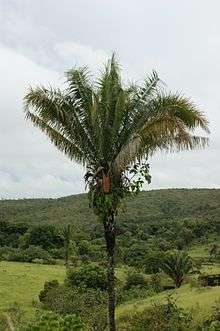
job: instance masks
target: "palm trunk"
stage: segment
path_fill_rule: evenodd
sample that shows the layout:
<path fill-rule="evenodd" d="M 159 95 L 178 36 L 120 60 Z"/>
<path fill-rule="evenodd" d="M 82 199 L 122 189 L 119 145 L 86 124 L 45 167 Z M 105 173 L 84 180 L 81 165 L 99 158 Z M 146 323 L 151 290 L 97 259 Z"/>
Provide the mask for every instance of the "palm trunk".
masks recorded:
<path fill-rule="evenodd" d="M 66 243 L 65 248 L 65 265 L 67 269 L 69 265 L 69 243 Z"/>
<path fill-rule="evenodd" d="M 108 292 L 108 310 L 109 326 L 109 330 L 112 331 L 116 331 L 115 314 L 115 284 L 114 267 L 114 263 L 115 239 L 116 235 L 115 234 L 115 217 L 113 213 L 109 216 L 104 223 L 104 228 L 106 244 L 107 258 L 107 270 Z"/>

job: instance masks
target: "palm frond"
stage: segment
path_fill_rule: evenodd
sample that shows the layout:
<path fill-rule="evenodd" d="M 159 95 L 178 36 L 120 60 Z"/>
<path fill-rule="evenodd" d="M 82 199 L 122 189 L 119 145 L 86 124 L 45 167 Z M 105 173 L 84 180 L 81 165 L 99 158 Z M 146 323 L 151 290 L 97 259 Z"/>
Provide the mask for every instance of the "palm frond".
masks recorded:
<path fill-rule="evenodd" d="M 142 90 L 142 98 L 149 98 L 153 93 L 158 91 L 158 84 L 160 81 L 160 79 L 156 71 L 153 71 L 151 75 L 147 76 L 144 81 L 144 87 L 140 90 Z"/>
<path fill-rule="evenodd" d="M 77 99 L 70 95 L 55 89 L 38 88 L 34 89 L 31 88 L 28 93 L 25 97 L 25 111 L 28 112 L 30 108 L 34 110 L 35 114 L 45 123 L 58 131 L 75 144 L 79 145 L 82 150 L 86 144 L 88 147 L 87 153 L 91 156 L 96 154 L 96 145 L 93 139 L 93 131 L 89 129 L 87 124 L 84 119 L 84 109 L 82 108 L 80 100 Z"/>
<path fill-rule="evenodd" d="M 139 157 L 139 153 L 141 144 L 141 137 L 138 135 L 134 135 L 129 141 L 118 154 L 114 162 L 114 167 L 118 174 L 124 171 L 129 164 L 135 163 L 136 159 Z"/>
<path fill-rule="evenodd" d="M 67 84 L 68 82 L 68 90 L 74 97 L 74 99 L 80 100 L 84 109 L 89 109 L 91 105 L 93 92 L 92 90 L 91 77 L 89 71 L 87 67 L 82 67 L 78 68 L 74 68 L 69 70 L 65 73 Z"/>
<path fill-rule="evenodd" d="M 203 114 L 196 109 L 194 105 L 190 103 L 188 99 L 175 95 L 168 94 L 170 95 L 158 95 L 155 99 L 151 101 L 147 107 L 148 117 L 139 131 L 140 135 L 142 138 L 142 144 L 141 148 L 151 151 L 151 154 L 159 149 L 165 149 L 170 151 L 187 149 L 202 148 L 208 144 L 208 138 L 197 136 L 193 133 L 195 129 L 199 127 L 208 133 L 208 122 Z"/>
<path fill-rule="evenodd" d="M 84 165 L 86 164 L 88 160 L 86 159 L 84 151 L 80 150 L 80 148 L 62 134 L 43 121 L 41 118 L 27 110 L 26 115 L 26 119 L 30 120 L 33 124 L 33 125 L 37 127 L 48 136 L 52 143 L 62 152 L 67 155 L 70 159 L 75 161 Z"/>

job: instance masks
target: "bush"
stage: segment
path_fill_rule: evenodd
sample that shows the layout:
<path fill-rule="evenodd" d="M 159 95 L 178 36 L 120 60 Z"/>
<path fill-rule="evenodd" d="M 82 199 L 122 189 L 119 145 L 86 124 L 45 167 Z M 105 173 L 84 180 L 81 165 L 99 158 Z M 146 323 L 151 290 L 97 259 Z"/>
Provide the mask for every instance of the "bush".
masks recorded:
<path fill-rule="evenodd" d="M 83 330 L 83 325 L 79 317 L 75 315 L 70 315 L 64 316 L 64 317 L 52 312 L 44 312 L 36 318 L 37 319 L 28 326 L 28 327 L 23 330 L 26 331 L 76 331 Z"/>
<path fill-rule="evenodd" d="M 50 281 L 46 281 L 44 284 L 44 289 L 40 291 L 39 298 L 40 302 L 44 303 L 45 299 L 46 298 L 49 291 L 54 288 L 58 288 L 59 286 L 59 282 L 57 280 L 54 280 Z"/>
<path fill-rule="evenodd" d="M 24 324 L 25 319 L 26 317 L 23 310 L 21 308 L 19 304 L 15 302 L 16 303 L 11 304 L 7 310 L 3 312 L 4 311 L 1 312 L 0 317 L 0 330 L 3 331 L 8 331 L 9 329 L 12 330 L 12 328 L 17 330 L 21 330 L 21 329 Z M 11 327 L 9 327 L 9 325 L 10 323 Z"/>
<path fill-rule="evenodd" d="M 27 262 L 31 263 L 32 262 L 46 264 L 55 264 L 55 260 L 51 257 L 49 253 L 41 248 L 36 246 L 31 246 L 26 249 L 17 249 L 5 247 L 0 250 L 0 254 L 2 258 L 3 259 L 8 261 Z"/>
<path fill-rule="evenodd" d="M 154 293 L 156 293 L 153 288 L 145 288 L 138 286 L 134 286 L 129 289 L 125 289 L 117 290 L 117 304 L 126 303 L 124 302 L 140 299 L 145 299 L 156 294 Z"/>
<path fill-rule="evenodd" d="M 81 266 L 75 269 L 69 269 L 67 273 L 67 277 L 66 282 L 69 286 L 77 287 L 86 287 L 96 289 L 106 290 L 107 288 L 107 281 L 106 272 L 104 268 L 98 265 L 93 263 L 89 263 Z"/>
<path fill-rule="evenodd" d="M 43 298 L 44 308 L 52 311 L 62 315 L 71 314 L 75 314 L 81 317 L 82 321 L 85 326 L 85 330 L 92 331 L 104 331 L 107 325 L 106 304 L 107 300 L 106 293 L 100 290 L 90 289 L 83 290 L 82 288 L 76 288 L 64 286 L 60 286 L 58 287 L 54 287 L 47 291 L 46 296 Z"/>
<path fill-rule="evenodd" d="M 202 328 L 201 326 L 201 331 L 219 331 L 220 329 L 220 301 L 217 301 L 213 309 L 211 316 L 209 316 L 209 319 L 204 322 Z"/>
<path fill-rule="evenodd" d="M 119 321 L 120 331 L 167 331 L 196 331 L 194 327 L 191 314 L 185 313 L 182 309 L 178 308 L 173 300 L 169 297 L 165 305 L 154 305 L 153 307 L 146 309 L 142 312 L 135 312 L 127 316 L 122 317 Z"/>
<path fill-rule="evenodd" d="M 79 241 L 77 245 L 77 252 L 80 256 L 83 261 L 89 260 L 92 261 L 100 261 L 104 258 L 105 250 L 104 251 L 101 245 L 93 244 L 90 242 L 86 240 L 81 240 L 83 241 Z"/>
<path fill-rule="evenodd" d="M 57 228 L 53 225 L 43 224 L 45 225 L 37 225 L 32 227 L 29 231 L 29 245 L 39 246 L 44 249 L 46 250 L 54 248 L 59 248 L 63 247 L 63 240 Z"/>
<path fill-rule="evenodd" d="M 159 249 L 159 242 L 161 245 L 162 239 L 163 238 L 158 238 L 158 242 L 155 240 L 148 240 L 147 243 L 142 241 L 138 242 L 136 240 L 130 241 L 132 240 L 127 239 L 124 244 L 130 244 L 129 247 L 123 248 L 123 244 L 121 249 L 124 262 L 127 264 L 136 268 L 143 269 L 144 267 L 144 271 L 149 274 L 155 273 L 160 271 L 161 263 L 164 254 L 164 250 Z"/>
<path fill-rule="evenodd" d="M 65 258 L 65 248 L 63 247 L 61 248 L 54 248 L 49 250 L 49 252 L 52 257 L 52 258 L 57 259 L 64 260 Z"/>
<path fill-rule="evenodd" d="M 143 274 L 134 272 L 129 274 L 128 275 L 126 280 L 125 289 L 130 289 L 132 287 L 136 286 L 143 287 L 147 285 L 147 283 L 145 279 L 144 278 Z"/>
<path fill-rule="evenodd" d="M 19 243 L 19 237 L 23 235 L 28 229 L 28 228 L 27 224 L 22 223 L 10 222 L 4 220 L 0 220 L 0 246 L 7 246 L 14 247 L 18 247 Z"/>
<path fill-rule="evenodd" d="M 152 275 L 151 276 L 149 284 L 154 291 L 157 292 L 157 293 L 162 291 L 163 289 L 161 282 L 161 278 L 160 274 L 157 273 Z"/>
<path fill-rule="evenodd" d="M 144 271 L 147 273 L 152 274 L 160 272 L 161 267 L 163 258 L 165 253 L 159 250 L 157 251 L 152 251 L 154 250 L 150 251 L 149 251 L 147 255 L 145 257 L 143 262 L 142 260 L 142 264 L 144 264 Z"/>
<path fill-rule="evenodd" d="M 0 259 L 4 260 L 8 260 L 9 257 L 11 253 L 13 253 L 18 250 L 16 250 L 13 248 L 5 246 L 1 247 L 0 248 Z"/>

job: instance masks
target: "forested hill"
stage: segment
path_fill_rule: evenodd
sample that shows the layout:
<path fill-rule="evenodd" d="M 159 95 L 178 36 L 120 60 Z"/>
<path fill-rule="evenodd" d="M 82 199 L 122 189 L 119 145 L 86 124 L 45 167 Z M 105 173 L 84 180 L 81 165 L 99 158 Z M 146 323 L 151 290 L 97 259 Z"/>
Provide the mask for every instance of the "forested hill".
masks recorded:
<path fill-rule="evenodd" d="M 151 223 L 163 220 L 188 219 L 204 219 L 220 223 L 220 189 L 169 189 L 167 190 L 161 190 L 143 191 L 135 198 L 125 202 L 126 210 L 118 216 L 119 221 L 126 226 L 125 221 L 129 223 L 143 223 L 147 222 Z M 0 200 L 0 220 L 15 222 L 26 222 L 34 224 L 39 223 L 48 223 L 52 224 L 73 223 L 79 226 L 85 227 L 91 224 L 95 219 L 91 210 L 88 206 L 88 200 L 86 194 L 81 194 L 55 199 L 33 199 L 11 200 Z"/>

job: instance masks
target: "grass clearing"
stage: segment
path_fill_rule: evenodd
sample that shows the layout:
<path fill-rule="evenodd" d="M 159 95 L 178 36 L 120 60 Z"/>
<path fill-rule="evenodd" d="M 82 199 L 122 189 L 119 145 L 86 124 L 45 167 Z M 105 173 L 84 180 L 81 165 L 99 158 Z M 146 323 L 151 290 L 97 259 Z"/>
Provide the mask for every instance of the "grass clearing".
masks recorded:
<path fill-rule="evenodd" d="M 180 307 L 188 309 L 188 308 L 192 309 L 197 307 L 202 314 L 203 315 L 208 315 L 210 311 L 215 304 L 215 302 L 220 300 L 220 286 L 213 287 L 199 288 L 191 288 L 190 285 L 185 285 L 178 289 L 166 291 L 157 295 L 150 297 L 147 299 L 132 302 L 119 306 L 117 310 L 117 316 L 125 315 L 130 313 L 134 311 L 141 311 L 153 304 L 160 303 L 164 302 L 167 296 L 171 294 L 177 301 L 177 303 Z"/>
<path fill-rule="evenodd" d="M 211 246 L 208 244 L 205 244 L 201 245 L 196 245 L 192 247 L 189 251 L 189 255 L 193 258 L 195 259 L 196 258 L 208 258 L 210 253 Z"/>
<path fill-rule="evenodd" d="M 211 274 L 220 274 L 220 264 L 205 264 L 207 265 L 203 265 L 200 271 L 202 272 L 200 273 Z"/>
<path fill-rule="evenodd" d="M 32 304 L 33 300 L 38 300 L 38 295 L 43 286 L 45 281 L 56 279 L 61 282 L 63 282 L 65 275 L 65 267 L 60 265 L 47 265 L 2 261 L 0 264 L 0 310 L 5 310 L 16 301 L 25 312 L 28 319 L 33 316 L 35 309 Z M 117 309 L 117 317 L 128 314 L 134 311 L 141 311 L 155 303 L 160 303 L 164 301 L 168 295 L 172 293 L 173 297 L 177 299 L 177 304 L 184 308 L 194 308 L 199 307 L 199 311 L 204 315 L 207 315 L 214 305 L 216 301 L 220 300 L 220 286 L 215 287 L 199 288 L 195 287 L 191 288 L 189 284 L 183 286 L 179 289 L 166 291 L 148 298 L 140 300 L 135 300 L 119 306 Z M 124 282 L 128 271 L 127 268 L 117 268 L 116 274 L 119 279 Z M 220 273 L 220 265 L 208 265 L 203 268 L 208 273 Z"/>
<path fill-rule="evenodd" d="M 48 281 L 56 279 L 60 282 L 63 282 L 65 277 L 65 267 L 61 265 L 48 265 L 14 262 L 10 262 L 2 261 L 0 264 L 0 310 L 4 310 L 8 308 L 12 303 L 18 303 L 22 309 L 26 312 L 27 316 L 32 316 L 35 310 L 32 304 L 33 300 L 38 302 L 38 296 L 40 291 L 43 287 L 45 281 Z M 124 283 L 126 278 L 127 273 L 127 269 L 122 267 L 116 269 L 116 277 Z"/>
<path fill-rule="evenodd" d="M 45 281 L 56 279 L 62 282 L 65 276 L 65 267 L 58 265 L 46 265 L 25 263 L 13 262 L 8 262 L 2 261 L 0 264 L 0 310 L 6 309 L 15 302 L 18 303 L 28 316 L 32 316 L 34 312 L 34 308 L 32 304 L 32 300 L 38 300 L 38 295 L 40 291 L 43 287 Z"/>

